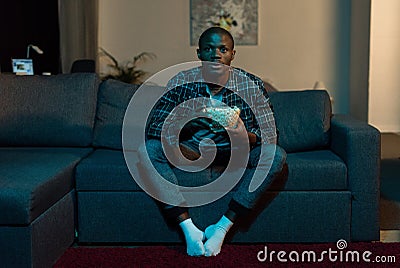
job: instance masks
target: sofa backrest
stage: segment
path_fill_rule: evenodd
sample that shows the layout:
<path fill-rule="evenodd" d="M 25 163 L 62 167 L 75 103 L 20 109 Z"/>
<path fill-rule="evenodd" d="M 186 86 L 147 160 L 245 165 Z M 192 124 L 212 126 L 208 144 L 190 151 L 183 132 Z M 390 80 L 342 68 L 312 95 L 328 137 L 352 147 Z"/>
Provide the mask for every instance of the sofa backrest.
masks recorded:
<path fill-rule="evenodd" d="M 331 107 L 330 99 L 328 93 L 323 90 L 307 90 L 303 91 L 271 92 L 270 95 L 275 115 L 276 125 L 279 132 L 279 136 L 278 143 L 288 152 L 304 151 L 327 147 L 329 143 L 329 131 L 330 127 Z M 98 147 L 114 149 L 122 149 L 122 127 L 125 114 L 128 105 L 132 97 L 138 89 L 139 85 L 133 85 L 114 80 L 105 80 L 100 86 L 98 96 L 98 103 L 94 133 L 93 147 Z M 160 87 L 152 87 L 146 86 L 145 90 L 149 100 L 155 96 L 159 96 L 164 89 Z M 130 148 L 137 147 L 140 143 L 137 137 L 133 137 L 130 141 Z M 143 99 L 142 106 L 138 109 L 149 109 L 149 106 L 153 106 L 152 102 Z M 135 119 L 129 121 L 135 124 Z M 138 125 L 137 128 L 140 129 L 143 127 Z"/>
<path fill-rule="evenodd" d="M 332 114 L 331 104 L 329 96 L 326 90 L 303 90 L 301 91 L 287 91 L 273 92 L 269 93 L 275 116 L 276 125 L 278 132 L 278 144 L 288 152 L 294 152 L 312 150 L 324 148 L 328 146 L 330 139 L 330 121 Z"/>
<path fill-rule="evenodd" d="M 96 74 L 79 73 L 75 74 L 64 74 L 49 76 L 19 76 L 8 74 L 0 75 L 0 146 L 75 146 L 82 147 L 91 145 L 93 132 L 94 119 L 96 108 L 98 86 L 100 81 Z"/>
<path fill-rule="evenodd" d="M 141 87 L 139 85 L 129 84 L 120 81 L 109 79 L 100 84 L 98 96 L 98 104 L 96 116 L 96 120 L 94 130 L 94 135 L 93 146 L 97 148 L 122 149 L 122 132 L 124 117 L 129 103 L 137 90 L 145 90 L 146 92 L 140 100 L 140 107 L 135 107 L 141 112 L 152 108 L 153 106 L 151 99 L 155 96 L 159 96 L 164 92 L 164 88 L 159 86 L 145 85 Z M 129 148 L 133 149 L 137 149 L 141 142 L 139 137 L 135 137 L 135 133 L 137 133 L 143 129 L 140 122 L 140 118 L 136 118 L 135 114 L 131 114 L 130 123 L 130 130 L 133 136 L 129 141 Z"/>
<path fill-rule="evenodd" d="M 99 87 L 98 96 L 97 112 L 95 119 L 94 133 L 93 146 L 99 148 L 122 149 L 122 128 L 125 112 L 130 101 L 133 95 L 139 87 L 138 85 L 130 84 L 115 80 L 110 79 L 102 82 Z"/>

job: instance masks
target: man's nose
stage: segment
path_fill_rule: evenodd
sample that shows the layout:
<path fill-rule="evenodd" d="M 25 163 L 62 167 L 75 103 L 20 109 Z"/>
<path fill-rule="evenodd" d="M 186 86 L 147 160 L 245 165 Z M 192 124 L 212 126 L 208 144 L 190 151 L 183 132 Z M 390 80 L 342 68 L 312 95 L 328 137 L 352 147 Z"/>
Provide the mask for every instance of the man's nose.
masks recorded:
<path fill-rule="evenodd" d="M 221 54 L 219 50 L 218 49 L 214 49 L 216 50 L 213 50 L 212 59 L 220 59 L 221 58 Z"/>

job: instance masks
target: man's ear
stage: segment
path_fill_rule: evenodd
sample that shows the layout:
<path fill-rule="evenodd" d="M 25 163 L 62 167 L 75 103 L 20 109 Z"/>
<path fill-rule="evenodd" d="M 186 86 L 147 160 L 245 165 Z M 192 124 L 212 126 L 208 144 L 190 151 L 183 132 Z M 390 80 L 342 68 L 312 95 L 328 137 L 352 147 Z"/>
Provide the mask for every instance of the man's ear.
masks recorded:
<path fill-rule="evenodd" d="M 236 50 L 233 50 L 232 53 L 231 60 L 234 60 L 236 52 Z"/>
<path fill-rule="evenodd" d="M 200 59 L 201 61 L 200 56 L 200 50 L 198 47 L 197 50 L 196 49 L 198 59 Z"/>

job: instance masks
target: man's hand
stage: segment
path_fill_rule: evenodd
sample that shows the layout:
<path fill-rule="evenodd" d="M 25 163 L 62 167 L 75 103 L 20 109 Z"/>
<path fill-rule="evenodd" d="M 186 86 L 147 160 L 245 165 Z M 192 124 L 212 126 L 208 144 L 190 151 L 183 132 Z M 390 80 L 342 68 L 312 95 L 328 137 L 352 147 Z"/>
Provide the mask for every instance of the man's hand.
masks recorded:
<path fill-rule="evenodd" d="M 240 143 L 245 143 L 248 138 L 248 133 L 241 118 L 238 118 L 237 124 L 236 127 L 226 127 L 225 129 L 228 133 L 231 136 L 236 140 L 242 142 Z"/>
<path fill-rule="evenodd" d="M 257 138 L 255 134 L 247 131 L 243 122 L 239 116 L 237 123 L 237 125 L 234 129 L 234 127 L 227 127 L 225 128 L 229 135 L 232 135 L 233 138 L 241 143 L 245 143 L 247 138 L 249 145 L 252 145 L 256 143 Z"/>

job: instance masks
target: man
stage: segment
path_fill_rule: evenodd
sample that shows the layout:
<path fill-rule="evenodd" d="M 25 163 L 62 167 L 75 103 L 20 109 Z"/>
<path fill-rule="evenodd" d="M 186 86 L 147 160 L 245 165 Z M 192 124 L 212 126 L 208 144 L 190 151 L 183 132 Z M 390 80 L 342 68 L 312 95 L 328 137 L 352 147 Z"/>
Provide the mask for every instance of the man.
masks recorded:
<path fill-rule="evenodd" d="M 202 160 L 202 153 L 207 152 L 207 145 L 201 144 L 204 139 L 212 140 L 216 146 L 216 156 L 213 163 L 226 165 L 234 149 L 239 151 L 239 155 L 245 155 L 245 170 L 241 177 L 235 178 L 239 183 L 227 210 L 218 222 L 206 228 L 204 232 L 198 229 L 190 217 L 184 198 L 179 191 L 169 191 L 166 195 L 172 197 L 173 202 L 160 202 L 163 211 L 168 218 L 175 220 L 182 229 L 186 242 L 188 256 L 215 256 L 220 252 L 225 236 L 236 220 L 240 217 L 246 217 L 252 210 L 255 204 L 272 182 L 276 174 L 280 172 L 286 159 L 286 153 L 276 144 L 277 138 L 274 121 L 273 114 L 269 106 L 268 97 L 261 80 L 255 76 L 240 69 L 230 67 L 231 63 L 235 56 L 234 41 L 231 34 L 222 28 L 212 27 L 202 33 L 199 39 L 197 55 L 202 62 L 202 66 L 181 72 L 169 81 L 167 87 L 168 91 L 159 101 L 149 122 L 146 145 L 138 151 L 141 163 L 149 178 L 154 177 L 154 171 L 150 169 L 151 164 L 163 178 L 179 186 L 179 180 L 173 171 L 174 163 L 180 163 L 179 157 L 181 152 L 188 159 L 193 161 Z M 205 115 L 201 116 L 205 109 L 197 109 L 206 107 L 223 105 L 240 110 L 240 115 L 237 121 L 236 125 L 223 128 Z M 193 112 L 201 114 L 196 119 L 181 125 L 178 118 Z M 178 129 L 183 127 L 181 134 L 177 134 L 172 131 L 174 125 Z M 199 101 L 181 106 L 192 99 Z M 152 163 L 146 162 L 146 154 Z M 178 105 L 183 108 L 174 110 Z M 175 146 L 178 140 L 179 147 Z M 172 118 L 167 119 L 173 114 Z M 204 150 L 199 149 L 203 146 Z"/>

